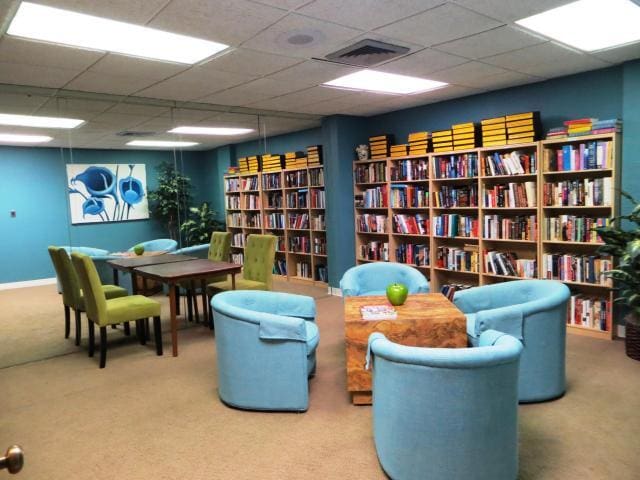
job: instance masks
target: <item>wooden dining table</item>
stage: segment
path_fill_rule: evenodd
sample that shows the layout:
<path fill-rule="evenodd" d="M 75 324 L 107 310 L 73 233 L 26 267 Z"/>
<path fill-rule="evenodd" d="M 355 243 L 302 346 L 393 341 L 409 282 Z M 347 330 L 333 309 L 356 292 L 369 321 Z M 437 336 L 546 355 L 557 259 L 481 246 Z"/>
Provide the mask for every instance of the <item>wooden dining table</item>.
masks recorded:
<path fill-rule="evenodd" d="M 200 259 L 192 259 L 194 260 L 150 264 L 150 265 L 135 267 L 133 272 L 143 278 L 155 280 L 167 284 L 169 288 L 169 297 L 171 325 L 172 351 L 174 357 L 178 355 L 177 322 L 176 293 L 179 287 L 179 283 L 184 281 L 201 282 L 201 288 L 206 288 L 205 281 L 208 278 L 226 274 L 231 274 L 231 287 L 235 290 L 235 275 L 241 272 L 243 266 L 233 263 Z M 207 318 L 206 307 L 205 305 L 205 318 Z"/>

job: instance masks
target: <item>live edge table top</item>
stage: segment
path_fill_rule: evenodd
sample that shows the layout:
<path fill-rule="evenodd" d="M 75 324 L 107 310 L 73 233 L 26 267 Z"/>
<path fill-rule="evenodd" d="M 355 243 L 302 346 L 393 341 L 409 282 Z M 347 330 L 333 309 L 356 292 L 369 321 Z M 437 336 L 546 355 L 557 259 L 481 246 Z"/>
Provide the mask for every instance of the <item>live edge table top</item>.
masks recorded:
<path fill-rule="evenodd" d="M 358 296 L 344 298 L 347 375 L 347 386 L 354 404 L 371 404 L 371 372 L 364 369 L 368 339 L 371 333 L 380 332 L 393 342 L 409 346 L 457 348 L 467 347 L 466 321 L 463 313 L 441 293 L 411 294 L 402 306 L 393 307 L 397 310 L 397 320 L 363 320 L 359 309 L 363 306 L 389 304 L 385 296 Z"/>

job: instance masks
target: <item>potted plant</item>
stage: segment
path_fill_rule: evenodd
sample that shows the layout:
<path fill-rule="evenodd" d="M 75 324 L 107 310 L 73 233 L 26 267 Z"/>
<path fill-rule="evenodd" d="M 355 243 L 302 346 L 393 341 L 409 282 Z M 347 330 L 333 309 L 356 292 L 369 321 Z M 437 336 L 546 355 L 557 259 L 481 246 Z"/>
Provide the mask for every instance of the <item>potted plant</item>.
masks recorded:
<path fill-rule="evenodd" d="M 640 204 L 630 195 L 625 192 L 621 192 L 622 196 L 631 201 L 633 205 L 631 213 L 614 218 L 609 226 L 599 227 L 595 229 L 605 244 L 598 248 L 598 253 L 612 255 L 618 262 L 616 268 L 604 273 L 618 282 L 620 286 L 617 297 L 615 301 L 623 304 L 629 309 L 629 313 L 625 316 L 626 327 L 625 340 L 625 347 L 626 353 L 629 357 L 640 361 Z"/>
<path fill-rule="evenodd" d="M 170 162 L 163 162 L 158 167 L 158 172 L 157 189 L 148 191 L 148 196 L 150 203 L 150 212 L 151 216 L 162 222 L 168 232 L 171 239 L 177 239 L 180 219 L 186 217 L 186 207 L 191 201 L 191 179 L 178 171 Z"/>
<path fill-rule="evenodd" d="M 180 229 L 185 236 L 186 245 L 191 246 L 206 243 L 210 241 L 212 231 L 224 231 L 226 227 L 225 223 L 217 220 L 215 211 L 211 210 L 207 202 L 203 202 L 199 207 L 191 207 L 189 210 L 189 218 L 181 224 Z"/>

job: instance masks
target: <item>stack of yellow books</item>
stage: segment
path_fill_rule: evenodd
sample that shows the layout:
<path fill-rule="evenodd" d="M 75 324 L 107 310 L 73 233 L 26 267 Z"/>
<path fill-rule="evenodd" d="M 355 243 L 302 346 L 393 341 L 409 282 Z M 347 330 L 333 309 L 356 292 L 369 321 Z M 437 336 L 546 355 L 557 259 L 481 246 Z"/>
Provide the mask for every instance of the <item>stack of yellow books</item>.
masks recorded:
<path fill-rule="evenodd" d="M 454 150 L 466 150 L 476 148 L 476 126 L 472 121 L 467 123 L 464 123 L 452 125 L 453 143 Z"/>
<path fill-rule="evenodd" d="M 239 168 L 236 166 L 228 166 L 227 169 L 226 174 L 229 175 L 235 175 L 239 173 Z"/>
<path fill-rule="evenodd" d="M 506 117 L 507 135 L 507 143 L 512 144 L 527 143 L 535 141 L 540 138 L 540 116 L 538 111 L 507 115 Z M 591 128 L 589 124 L 589 129 Z"/>
<path fill-rule="evenodd" d="M 408 144 L 401 144 L 399 145 L 392 145 L 390 151 L 390 156 L 393 157 L 402 157 L 407 156 L 408 148 Z"/>
<path fill-rule="evenodd" d="M 482 145 L 485 147 L 506 145 L 507 141 L 507 136 L 506 119 L 504 115 L 500 117 L 490 118 L 481 120 L 482 138 Z"/>
<path fill-rule="evenodd" d="M 370 150 L 370 154 L 372 159 L 378 159 L 387 158 L 389 155 L 389 147 L 393 140 L 392 135 L 388 134 L 374 136 L 369 138 Z"/>
<path fill-rule="evenodd" d="M 317 145 L 313 146 L 307 146 L 307 152 L 308 166 L 319 166 L 323 164 L 322 153 L 322 145 Z"/>
<path fill-rule="evenodd" d="M 433 152 L 440 152 L 449 151 L 453 150 L 453 140 L 452 129 L 444 130 L 436 131 L 432 132 Z"/>
<path fill-rule="evenodd" d="M 428 152 L 429 146 L 430 132 L 418 132 L 410 133 L 408 137 L 409 147 L 409 155 L 423 155 Z"/>
<path fill-rule="evenodd" d="M 250 156 L 246 157 L 247 168 L 247 172 L 245 173 L 258 173 L 260 170 L 260 159 L 261 157 L 257 155 L 253 155 L 255 156 Z"/>
<path fill-rule="evenodd" d="M 303 168 L 307 167 L 307 158 L 304 153 L 305 152 L 299 151 L 289 152 L 285 153 L 285 168 L 288 169 Z"/>
<path fill-rule="evenodd" d="M 263 154 L 262 157 L 262 172 L 276 172 L 281 170 L 283 166 L 282 163 L 282 155 L 278 154 Z"/>
<path fill-rule="evenodd" d="M 237 160 L 238 165 L 239 169 L 239 173 L 242 174 L 250 173 L 248 169 L 247 157 L 239 157 Z"/>

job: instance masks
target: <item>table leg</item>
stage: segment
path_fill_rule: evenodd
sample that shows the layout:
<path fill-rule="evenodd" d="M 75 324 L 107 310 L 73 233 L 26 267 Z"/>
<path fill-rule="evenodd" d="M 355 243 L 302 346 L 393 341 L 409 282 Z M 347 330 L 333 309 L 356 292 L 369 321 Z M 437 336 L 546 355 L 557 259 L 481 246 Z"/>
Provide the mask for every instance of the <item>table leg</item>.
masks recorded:
<path fill-rule="evenodd" d="M 236 288 L 236 286 L 235 273 L 232 273 L 231 276 L 232 277 L 231 280 L 232 290 L 235 290 Z"/>
<path fill-rule="evenodd" d="M 203 305 L 203 322 L 207 324 L 209 324 L 208 323 L 209 313 L 208 315 L 209 306 L 207 300 L 206 288 L 207 284 L 205 279 L 202 279 L 200 283 L 201 289 L 201 293 Z"/>
<path fill-rule="evenodd" d="M 117 269 L 115 267 L 113 270 L 113 277 L 114 285 L 119 286 L 119 273 Z"/>
<path fill-rule="evenodd" d="M 169 283 L 169 297 L 171 330 L 172 346 L 172 352 L 174 357 L 178 356 L 177 324 L 176 310 L 175 285 Z"/>
<path fill-rule="evenodd" d="M 132 287 L 132 291 L 133 295 L 137 295 L 138 294 L 137 283 L 137 275 L 135 274 L 133 268 L 130 273 L 131 277 Z"/>
<path fill-rule="evenodd" d="M 190 286 L 191 290 L 193 293 L 193 301 L 195 313 L 195 322 L 199 324 L 199 313 L 198 302 L 195 284 L 195 281 L 191 280 L 190 281 Z"/>
<path fill-rule="evenodd" d="M 177 285 L 175 286 L 176 294 L 176 309 L 177 315 L 180 315 L 180 304 L 181 300 L 180 295 L 180 289 L 179 285 Z"/>

